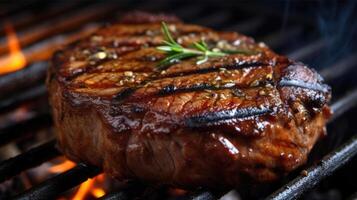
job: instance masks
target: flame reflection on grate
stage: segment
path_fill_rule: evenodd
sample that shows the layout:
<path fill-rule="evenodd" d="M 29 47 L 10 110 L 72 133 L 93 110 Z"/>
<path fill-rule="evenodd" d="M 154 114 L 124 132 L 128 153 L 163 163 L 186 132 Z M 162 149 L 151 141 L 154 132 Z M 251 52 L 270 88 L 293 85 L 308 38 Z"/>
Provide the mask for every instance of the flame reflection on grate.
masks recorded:
<path fill-rule="evenodd" d="M 7 42 L 9 50 L 9 54 L 5 56 L 0 57 L 0 75 L 3 74 L 12 72 L 23 68 L 26 64 L 26 59 L 24 55 L 21 51 L 20 45 L 18 39 L 14 30 L 11 24 L 7 24 L 5 25 L 5 29 L 7 36 Z"/>
<path fill-rule="evenodd" d="M 81 200 L 86 199 L 86 197 L 90 194 L 95 197 L 97 198 L 101 197 L 105 195 L 105 192 L 103 188 L 102 188 L 104 184 L 105 180 L 104 174 L 101 174 L 91 179 L 89 179 L 80 185 L 78 189 L 75 193 L 71 199 L 74 200 Z M 52 173 L 61 173 L 66 171 L 74 167 L 76 164 L 68 160 L 66 160 L 61 163 L 53 166 L 48 170 Z"/>

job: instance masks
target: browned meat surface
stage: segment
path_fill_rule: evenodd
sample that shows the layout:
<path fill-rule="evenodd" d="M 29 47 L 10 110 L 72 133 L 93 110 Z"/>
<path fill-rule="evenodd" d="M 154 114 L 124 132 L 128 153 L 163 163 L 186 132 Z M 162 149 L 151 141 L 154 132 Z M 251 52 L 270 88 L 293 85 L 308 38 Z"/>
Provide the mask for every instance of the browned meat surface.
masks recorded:
<path fill-rule="evenodd" d="M 54 55 L 52 66 L 49 71 L 48 85 L 59 144 L 64 154 L 72 160 L 89 163 L 103 168 L 105 172 L 119 179 L 140 179 L 145 181 L 165 183 L 186 187 L 206 186 L 211 187 L 221 187 L 238 186 L 243 183 L 272 181 L 304 164 L 310 151 L 319 137 L 325 134 L 325 124 L 331 113 L 327 104 L 330 98 L 330 89 L 317 73 L 302 64 L 276 54 L 263 44 L 255 43 L 253 39 L 234 32 L 219 32 L 203 27 L 179 22 L 175 17 L 171 17 L 135 14 L 124 18 L 123 22 L 100 29 L 93 35 L 65 48 Z M 203 38 L 211 45 L 233 47 L 258 52 L 252 55 L 238 54 L 212 58 L 202 64 L 196 64 L 196 58 L 186 59 L 160 70 L 156 66 L 166 55 L 154 47 L 162 43 L 163 37 L 159 27 L 162 20 L 166 20 L 175 39 L 185 47 Z"/>

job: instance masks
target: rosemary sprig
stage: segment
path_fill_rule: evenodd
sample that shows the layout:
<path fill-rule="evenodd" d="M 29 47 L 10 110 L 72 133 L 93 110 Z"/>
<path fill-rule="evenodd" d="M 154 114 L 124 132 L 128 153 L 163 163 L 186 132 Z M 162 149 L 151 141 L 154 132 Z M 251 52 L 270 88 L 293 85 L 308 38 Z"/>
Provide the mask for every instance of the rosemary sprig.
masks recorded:
<path fill-rule="evenodd" d="M 163 46 L 158 46 L 157 49 L 162 51 L 169 55 L 158 63 L 158 67 L 163 67 L 167 66 L 184 59 L 193 57 L 197 57 L 198 59 L 196 63 L 201 64 L 207 61 L 209 57 L 218 57 L 227 55 L 228 54 L 221 51 L 222 50 L 216 49 L 210 50 L 205 42 L 202 40 L 199 42 L 195 42 L 192 44 L 192 48 L 186 48 L 179 44 L 173 39 L 169 30 L 168 27 L 165 22 L 162 22 L 162 27 L 161 27 L 164 37 Z"/>

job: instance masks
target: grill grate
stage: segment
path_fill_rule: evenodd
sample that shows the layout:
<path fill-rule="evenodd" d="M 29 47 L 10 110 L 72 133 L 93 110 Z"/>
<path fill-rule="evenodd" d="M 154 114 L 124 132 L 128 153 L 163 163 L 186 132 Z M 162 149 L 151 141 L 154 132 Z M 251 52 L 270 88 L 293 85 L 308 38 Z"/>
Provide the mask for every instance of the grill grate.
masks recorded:
<path fill-rule="evenodd" d="M 357 135 L 352 137 L 349 141 L 333 152 L 329 154 L 319 162 L 319 164 L 306 170 L 307 175 L 301 175 L 296 178 L 274 193 L 267 198 L 269 199 L 280 200 L 293 199 L 297 198 L 306 191 L 310 189 L 316 185 L 324 178 L 328 176 L 342 166 L 351 159 L 357 154 Z"/>
<path fill-rule="evenodd" d="M 131 9 L 172 12 L 186 21 L 224 30 L 238 31 L 253 36 L 259 40 L 266 42 L 270 47 L 294 59 L 304 61 L 310 61 L 315 55 L 334 44 L 335 36 L 328 38 L 319 37 L 316 29 L 312 23 L 299 14 L 293 15 L 290 23 L 281 22 L 282 17 L 266 8 L 260 9 L 262 4 L 243 3 L 238 7 L 231 3 L 216 6 L 217 2 L 211 1 L 204 5 L 194 2 L 173 1 L 168 3 L 159 1 L 155 3 L 149 2 L 126 2 L 114 4 L 112 2 L 102 3 L 86 0 L 63 5 L 58 2 L 52 3 L 45 3 L 41 0 L 33 0 L 21 5 L 12 5 L 5 9 L 0 8 L 0 15 L 13 22 L 14 29 L 19 30 L 19 37 L 25 53 L 30 58 L 28 66 L 24 69 L 7 75 L 0 76 L 0 111 L 12 114 L 19 105 L 46 97 L 47 93 L 44 84 L 44 80 L 49 57 L 55 48 L 61 43 L 68 43 L 82 36 L 89 34 L 104 21 L 111 21 L 114 13 L 114 18 L 118 17 L 123 11 Z M 275 192 L 267 196 L 268 199 L 293 199 L 298 197 L 321 182 L 326 177 L 336 172 L 338 168 L 345 164 L 357 154 L 357 136 L 352 136 L 349 140 L 322 158 L 320 162 L 307 169 L 307 175 L 297 175 Z M 356 65 L 356 48 L 335 59 L 334 64 L 320 71 L 328 83 L 343 86 L 352 92 L 347 93 L 338 89 L 334 88 L 334 97 L 338 97 L 331 106 L 335 114 L 329 123 L 334 123 L 340 119 L 348 116 L 348 114 L 357 104 L 357 91 L 352 80 L 345 81 L 341 80 L 353 73 Z M 76 167 L 49 179 L 14 197 L 14 199 L 52 199 L 64 192 L 97 175 L 101 172 L 98 168 L 79 163 Z M 13 177 L 21 172 L 61 155 L 55 147 L 55 141 L 51 140 L 24 153 L 0 163 L 0 181 L 2 182 Z M 15 122 L 9 122 L 0 126 L 0 144 L 3 145 L 26 136 L 26 130 L 36 127 L 51 127 L 48 103 L 34 105 L 35 113 Z M 108 194 L 100 199 L 129 199 L 147 192 L 150 188 L 137 183 L 130 183 L 128 187 L 122 190 Z M 216 199 L 224 195 L 224 192 L 198 191 L 189 194 L 186 198 L 203 200 Z M 47 10 L 34 17 L 26 18 L 22 17 L 38 10 L 31 10 L 33 3 L 44 3 L 39 9 Z M 4 30 L 0 29 L 0 55 L 5 54 L 7 49 L 4 42 Z"/>

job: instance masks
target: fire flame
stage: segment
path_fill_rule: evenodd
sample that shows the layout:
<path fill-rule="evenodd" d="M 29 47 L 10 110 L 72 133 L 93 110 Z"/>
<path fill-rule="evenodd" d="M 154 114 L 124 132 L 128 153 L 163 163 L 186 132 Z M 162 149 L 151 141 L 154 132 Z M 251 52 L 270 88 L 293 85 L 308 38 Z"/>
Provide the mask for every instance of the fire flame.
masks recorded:
<path fill-rule="evenodd" d="M 57 165 L 51 167 L 49 170 L 51 173 L 60 173 L 68 170 L 74 167 L 75 165 L 76 164 L 68 160 L 65 161 Z"/>
<path fill-rule="evenodd" d="M 96 177 L 92 179 L 89 179 L 85 182 L 81 184 L 77 192 L 74 196 L 72 200 L 83 200 L 89 191 L 91 194 L 97 198 L 101 197 L 105 195 L 105 193 L 103 189 L 98 187 L 94 187 L 94 183 L 97 181 L 102 180 L 103 182 L 104 178 L 104 176 L 105 175 L 101 174 Z"/>
<path fill-rule="evenodd" d="M 103 185 L 105 179 L 104 178 L 104 174 L 101 174 L 91 179 L 89 179 L 80 185 L 78 189 L 71 199 L 74 200 L 81 200 L 85 199 L 88 194 L 90 194 L 97 198 L 99 198 L 105 195 L 105 191 L 99 186 Z M 65 160 L 65 161 L 57 165 L 51 167 L 49 170 L 52 173 L 61 173 L 70 169 L 74 167 L 76 164 L 68 160 Z"/>
<path fill-rule="evenodd" d="M 15 71 L 23 68 L 26 64 L 26 59 L 24 55 L 21 51 L 20 45 L 17 37 L 12 25 L 6 23 L 5 28 L 5 29 L 7 36 L 9 52 L 9 55 L 1 57 L 0 60 L 0 74 L 3 74 Z"/>

